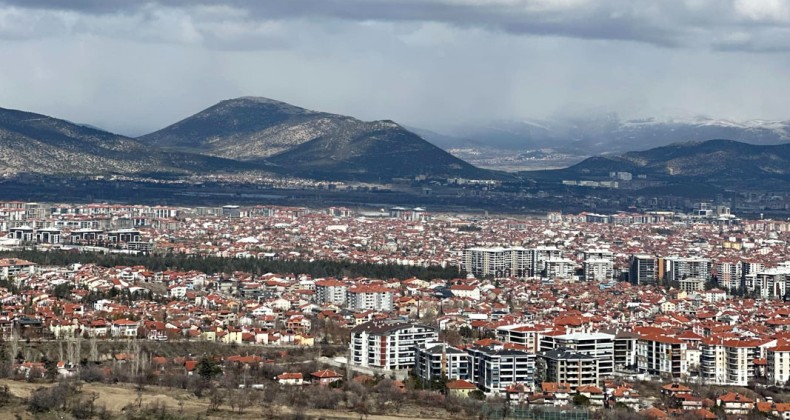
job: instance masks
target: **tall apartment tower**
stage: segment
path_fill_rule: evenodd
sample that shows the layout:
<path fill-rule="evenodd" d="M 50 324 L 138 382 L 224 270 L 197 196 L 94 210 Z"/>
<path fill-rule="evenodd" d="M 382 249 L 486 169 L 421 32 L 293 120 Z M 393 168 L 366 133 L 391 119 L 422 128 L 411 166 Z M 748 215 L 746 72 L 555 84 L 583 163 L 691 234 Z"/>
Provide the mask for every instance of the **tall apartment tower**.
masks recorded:
<path fill-rule="evenodd" d="M 629 263 L 629 281 L 633 284 L 637 285 L 648 284 L 657 284 L 657 258 L 650 255 L 631 255 Z"/>

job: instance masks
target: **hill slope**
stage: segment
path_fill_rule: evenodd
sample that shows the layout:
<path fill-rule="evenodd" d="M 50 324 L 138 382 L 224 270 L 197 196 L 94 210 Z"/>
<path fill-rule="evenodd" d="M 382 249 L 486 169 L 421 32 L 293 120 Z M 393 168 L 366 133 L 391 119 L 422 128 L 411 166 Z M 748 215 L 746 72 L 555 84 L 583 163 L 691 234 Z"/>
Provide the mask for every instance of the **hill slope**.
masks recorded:
<path fill-rule="evenodd" d="M 453 156 L 393 122 L 389 121 L 364 122 L 351 117 L 308 110 L 266 98 L 244 97 L 223 101 L 194 115 L 156 132 L 140 137 L 141 141 L 154 146 L 176 150 L 197 152 L 219 157 L 277 165 L 281 172 L 326 178 L 388 179 L 394 177 L 411 177 L 422 174 L 431 175 L 478 177 L 493 175 L 487 171 L 481 170 Z"/>
<path fill-rule="evenodd" d="M 736 180 L 740 182 L 757 182 L 766 178 L 790 178 L 790 144 L 770 145 L 761 146 L 729 140 L 710 140 L 703 142 L 680 143 L 637 152 L 629 152 L 619 156 L 599 157 L 589 158 L 582 162 L 564 170 L 556 171 L 557 174 L 583 174 L 603 176 L 612 171 L 626 171 L 662 177 L 680 177 L 722 180 Z"/>
<path fill-rule="evenodd" d="M 233 169 L 239 166 L 235 163 L 224 159 L 190 154 L 158 151 L 137 140 L 35 113 L 0 108 L 0 171 L 6 174 L 25 173 L 76 175 L 121 174 L 184 174 L 199 170 Z"/>

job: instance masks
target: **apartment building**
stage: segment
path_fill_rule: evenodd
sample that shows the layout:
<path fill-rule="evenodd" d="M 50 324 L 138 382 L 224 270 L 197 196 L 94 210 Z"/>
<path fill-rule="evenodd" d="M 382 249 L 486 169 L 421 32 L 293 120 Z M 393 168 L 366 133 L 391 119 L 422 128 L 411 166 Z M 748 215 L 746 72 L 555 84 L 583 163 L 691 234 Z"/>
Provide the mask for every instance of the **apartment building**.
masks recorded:
<path fill-rule="evenodd" d="M 767 357 L 769 352 L 769 348 L 776 345 L 776 340 L 721 340 L 707 339 L 702 341 L 700 358 L 701 374 L 702 378 L 708 383 L 724 385 L 746 385 L 756 377 L 756 371 L 755 360 Z M 781 367 L 781 358 L 774 360 L 776 367 Z M 779 370 L 775 370 L 774 375 L 779 372 Z M 770 365 L 766 370 L 771 371 Z"/>
<path fill-rule="evenodd" d="M 469 273 L 479 276 L 488 276 L 503 277 L 511 275 L 513 250 L 509 248 L 495 247 L 491 248 L 481 247 L 475 247 L 464 250 L 464 269 Z"/>
<path fill-rule="evenodd" d="M 35 271 L 36 264 L 25 260 L 13 258 L 7 258 L 3 259 L 0 259 L 0 279 L 7 279 L 10 277 L 15 277 L 21 274 L 33 274 Z"/>
<path fill-rule="evenodd" d="M 641 335 L 637 343 L 637 368 L 639 372 L 669 378 L 680 378 L 685 377 L 688 373 L 686 353 L 687 343 L 677 338 L 661 335 L 647 334 Z"/>
<path fill-rule="evenodd" d="M 776 346 L 767 349 L 767 367 L 766 376 L 769 384 L 779 386 L 786 386 L 790 380 L 790 345 L 786 344 Z"/>
<path fill-rule="evenodd" d="M 387 370 L 410 369 L 414 368 L 416 347 L 423 345 L 428 342 L 434 342 L 438 340 L 438 333 L 433 327 L 391 320 L 371 321 L 358 325 L 351 330 L 351 340 L 349 345 L 351 356 L 350 363 L 358 366 L 382 368 Z"/>
<path fill-rule="evenodd" d="M 474 383 L 483 391 L 489 393 L 499 393 L 511 385 L 519 384 L 529 388 L 534 387 L 535 362 L 536 354 L 520 350 L 508 349 L 501 346 L 486 346 L 484 347 L 471 347 L 467 349 L 470 363 L 470 382 Z"/>
<path fill-rule="evenodd" d="M 573 277 L 575 272 L 575 261 L 565 258 L 559 258 L 553 257 L 542 261 L 542 270 L 535 275 L 552 279 L 556 278 L 569 279 Z"/>
<path fill-rule="evenodd" d="M 469 357 L 467 353 L 459 349 L 440 342 L 428 342 L 415 347 L 415 361 L 414 374 L 426 382 L 444 377 L 448 380 L 469 379 Z"/>
<path fill-rule="evenodd" d="M 734 289 L 739 288 L 744 275 L 743 266 L 742 261 L 718 260 L 714 265 L 719 286 L 728 289 Z"/>
<path fill-rule="evenodd" d="M 551 268 L 554 274 L 559 274 L 563 277 L 567 277 L 568 263 L 572 269 L 574 261 L 563 259 L 562 251 L 555 247 L 547 246 L 542 246 L 534 248 L 512 247 L 475 247 L 464 250 L 463 263 L 466 271 L 477 276 L 485 276 L 506 277 L 510 276 L 523 277 L 547 276 L 547 264 L 550 260 L 554 262 Z"/>
<path fill-rule="evenodd" d="M 524 324 L 516 324 L 512 325 L 501 326 L 496 329 L 496 335 L 498 340 L 507 343 L 512 343 L 525 346 L 527 351 L 537 353 L 540 348 L 540 338 L 544 334 L 549 332 L 553 329 L 550 326 L 542 327 Z"/>
<path fill-rule="evenodd" d="M 394 310 L 394 290 L 384 286 L 362 285 L 347 289 L 346 296 L 346 305 L 348 309 L 360 311 L 363 310 L 372 310 L 380 312 L 388 312 Z"/>
<path fill-rule="evenodd" d="M 537 376 L 541 382 L 545 382 L 564 383 L 569 385 L 572 391 L 576 391 L 579 387 L 588 386 L 595 386 L 599 385 L 600 379 L 598 365 L 599 367 L 599 360 L 591 356 L 568 349 L 562 348 L 555 349 L 538 353 L 537 372 Z"/>
<path fill-rule="evenodd" d="M 601 379 L 613 376 L 614 370 L 614 349 L 615 335 L 597 332 L 599 333 L 577 333 L 551 336 L 551 335 L 543 336 L 540 341 L 540 351 L 544 352 L 555 349 L 567 349 L 593 357 L 598 361 L 598 372 Z"/>
<path fill-rule="evenodd" d="M 331 304 L 342 305 L 346 303 L 346 295 L 348 290 L 348 286 L 347 284 L 335 279 L 324 279 L 320 280 L 317 280 L 314 285 L 315 293 L 315 302 L 318 304 Z"/>
<path fill-rule="evenodd" d="M 612 260 L 593 258 L 583 260 L 584 281 L 590 281 L 605 282 L 613 279 L 613 264 Z"/>
<path fill-rule="evenodd" d="M 712 264 L 711 259 L 695 257 L 681 257 L 673 256 L 660 259 L 659 270 L 659 278 L 663 278 L 668 282 L 679 281 L 688 278 L 695 278 L 702 279 L 706 281 L 711 278 L 711 272 Z"/>
<path fill-rule="evenodd" d="M 632 255 L 629 260 L 629 281 L 633 284 L 637 285 L 656 284 L 658 279 L 657 274 L 657 258 L 652 255 Z"/>

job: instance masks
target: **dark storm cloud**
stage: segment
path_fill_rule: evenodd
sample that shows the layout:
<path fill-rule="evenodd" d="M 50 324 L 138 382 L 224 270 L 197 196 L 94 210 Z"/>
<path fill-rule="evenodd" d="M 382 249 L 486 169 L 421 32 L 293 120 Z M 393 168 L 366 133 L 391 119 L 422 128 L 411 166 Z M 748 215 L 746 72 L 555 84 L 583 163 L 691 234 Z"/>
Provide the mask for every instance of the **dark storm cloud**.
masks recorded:
<path fill-rule="evenodd" d="M 790 48 L 790 7 L 787 0 L 475 0 L 226 0 L 222 1 L 180 0 L 149 2 L 114 0 L 7 0 L 1 3 L 19 8 L 66 11 L 89 14 L 128 14 L 149 13 L 157 8 L 193 9 L 197 7 L 226 7 L 243 12 L 245 20 L 318 19 L 335 19 L 362 22 L 369 21 L 392 22 L 406 21 L 443 23 L 463 28 L 472 27 L 515 34 L 568 37 L 586 39 L 633 41 L 671 47 L 694 47 L 701 46 L 726 50 L 769 51 L 783 51 Z"/>
<path fill-rule="evenodd" d="M 314 109 L 351 115 L 364 119 L 393 119 L 416 127 L 437 128 L 502 119 L 540 118 L 577 109 L 610 112 L 632 117 L 697 114 L 736 119 L 762 118 L 787 119 L 790 106 L 790 0 L 235 0 L 213 1 L 191 0 L 157 1 L 107 0 L 0 0 L 0 105 L 44 113 L 129 134 L 144 134 L 187 116 L 222 99 L 247 95 L 266 96 Z"/>

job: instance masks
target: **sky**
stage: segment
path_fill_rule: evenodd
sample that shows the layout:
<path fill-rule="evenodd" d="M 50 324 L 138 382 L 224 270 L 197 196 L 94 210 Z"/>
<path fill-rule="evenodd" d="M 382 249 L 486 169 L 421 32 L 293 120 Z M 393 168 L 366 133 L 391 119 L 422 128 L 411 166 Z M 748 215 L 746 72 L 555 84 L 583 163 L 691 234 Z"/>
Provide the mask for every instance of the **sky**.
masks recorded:
<path fill-rule="evenodd" d="M 392 119 L 410 126 L 439 130 L 497 120 L 550 118 L 575 114 L 613 112 L 624 118 L 704 115 L 731 120 L 790 118 L 790 0 L 217 0 L 134 1 L 130 0 L 0 0 L 0 107 L 26 110 L 93 125 L 126 135 L 140 135 L 164 127 L 224 99 L 242 96 L 264 96 L 312 109 L 350 115 L 366 120 Z"/>

